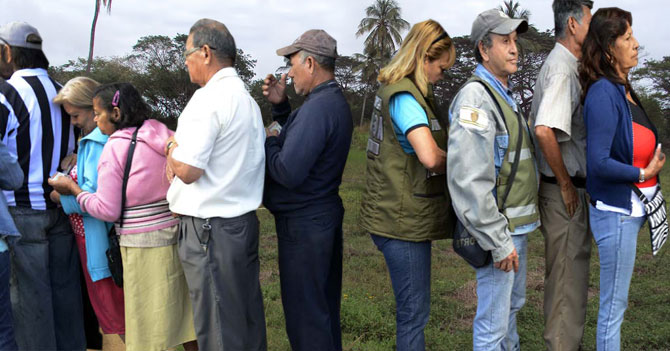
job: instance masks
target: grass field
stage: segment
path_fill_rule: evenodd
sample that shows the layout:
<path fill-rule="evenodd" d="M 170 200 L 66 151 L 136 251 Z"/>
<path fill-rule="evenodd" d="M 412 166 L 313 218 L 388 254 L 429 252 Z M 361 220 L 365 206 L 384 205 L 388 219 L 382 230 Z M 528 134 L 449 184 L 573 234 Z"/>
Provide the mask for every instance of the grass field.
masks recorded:
<path fill-rule="evenodd" d="M 342 313 L 343 343 L 345 350 L 393 350 L 395 342 L 395 304 L 388 274 L 382 254 L 376 249 L 369 236 L 358 225 L 361 195 L 365 185 L 365 158 L 364 148 L 367 136 L 362 132 L 356 131 L 340 192 L 345 205 Z M 647 229 L 643 228 L 639 236 L 636 264 L 630 291 L 629 306 L 622 329 L 622 350 L 670 350 L 670 243 L 663 248 L 658 257 L 652 257 Z M 449 239 L 433 243 L 432 264 L 432 300 L 430 320 L 426 329 L 427 350 L 472 350 L 472 322 L 476 307 L 474 270 L 454 254 Z M 290 350 L 284 327 L 277 262 L 277 243 L 273 219 L 266 209 L 258 211 L 261 222 L 261 277 L 265 306 L 269 350 Z M 518 317 L 518 326 L 523 350 L 544 350 L 542 309 L 544 265 L 544 245 L 542 236 L 539 231 L 529 235 L 527 289 L 527 300 Z M 592 258 L 586 328 L 583 350 L 595 350 L 595 336 L 599 295 L 599 268 L 597 250 L 594 243 Z M 670 189 L 670 177 L 665 175 L 664 189 Z M 670 174 L 667 166 L 664 174 Z"/>

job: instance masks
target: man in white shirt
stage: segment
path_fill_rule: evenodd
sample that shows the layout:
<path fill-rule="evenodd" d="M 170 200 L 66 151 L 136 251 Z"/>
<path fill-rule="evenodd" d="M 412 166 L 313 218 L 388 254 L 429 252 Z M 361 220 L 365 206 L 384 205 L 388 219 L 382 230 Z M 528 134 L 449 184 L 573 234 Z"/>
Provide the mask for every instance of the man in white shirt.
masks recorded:
<path fill-rule="evenodd" d="M 195 93 L 180 116 L 175 136 L 166 142 L 166 153 L 168 157 L 168 175 L 173 172 L 174 178 L 167 196 L 171 211 L 181 215 L 181 226 L 178 246 L 193 305 L 195 327 L 200 350 L 266 350 L 266 336 L 262 297 L 260 288 L 258 250 L 259 228 L 255 211 L 262 201 L 264 177 L 264 150 L 265 134 L 259 107 L 250 95 L 233 67 L 236 51 L 234 39 L 223 23 L 208 19 L 201 19 L 191 27 L 184 54 L 191 81 L 201 86 Z"/>
<path fill-rule="evenodd" d="M 545 261 L 546 265 L 544 305 L 545 325 L 544 338 L 548 350 L 579 350 L 584 328 L 587 300 L 591 243 L 588 224 L 588 201 L 585 188 L 586 168 L 586 131 L 582 114 L 581 97 L 582 90 L 578 76 L 578 61 L 581 56 L 581 46 L 589 27 L 593 2 L 589 0 L 554 0 L 553 7 L 555 22 L 556 44 L 543 65 L 537 78 L 531 112 L 531 119 L 539 146 L 536 152 L 541 179 L 539 208 L 542 222 L 541 230 L 545 238 Z"/>

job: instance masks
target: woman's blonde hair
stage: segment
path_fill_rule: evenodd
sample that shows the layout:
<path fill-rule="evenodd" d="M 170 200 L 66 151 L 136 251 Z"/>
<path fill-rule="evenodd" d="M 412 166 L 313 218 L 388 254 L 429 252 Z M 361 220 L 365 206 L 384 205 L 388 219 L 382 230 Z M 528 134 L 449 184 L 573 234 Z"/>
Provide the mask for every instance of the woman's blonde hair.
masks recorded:
<path fill-rule="evenodd" d="M 404 78 L 409 76 L 424 96 L 428 93 L 428 79 L 424 69 L 423 62 L 427 59 L 431 61 L 439 59 L 442 54 L 447 52 L 449 56 L 449 68 L 455 63 L 455 49 L 452 40 L 440 24 L 432 19 L 417 23 L 413 26 L 403 41 L 399 50 L 394 56 L 388 65 L 382 68 L 378 77 L 378 81 L 383 84 L 389 85 L 397 82 Z"/>
<path fill-rule="evenodd" d="M 91 78 L 80 76 L 81 77 L 76 77 L 68 81 L 61 89 L 52 102 L 59 104 L 67 103 L 79 108 L 83 108 L 92 109 L 93 104 L 92 102 L 95 89 L 101 84 Z"/>

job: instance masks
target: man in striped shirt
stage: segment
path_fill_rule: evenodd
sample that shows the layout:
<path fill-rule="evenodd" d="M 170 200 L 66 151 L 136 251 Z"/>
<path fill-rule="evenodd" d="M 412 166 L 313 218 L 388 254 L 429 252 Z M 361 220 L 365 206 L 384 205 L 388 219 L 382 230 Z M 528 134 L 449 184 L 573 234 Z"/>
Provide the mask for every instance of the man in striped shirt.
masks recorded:
<path fill-rule="evenodd" d="M 48 177 L 55 173 L 61 160 L 74 149 L 74 134 L 67 114 L 52 101 L 61 86 L 47 75 L 48 61 L 41 48 L 42 39 L 38 31 L 26 23 L 12 22 L 0 27 L 0 73 L 7 81 L 0 83 L 0 139 L 17 158 L 24 175 L 23 186 L 17 190 L 4 192 L 11 214 L 22 237 L 12 246 L 12 307 L 14 316 L 16 337 L 19 348 L 29 350 L 85 350 L 85 345 L 77 253 L 72 232 L 66 215 L 48 197 L 52 189 L 47 182 Z"/>

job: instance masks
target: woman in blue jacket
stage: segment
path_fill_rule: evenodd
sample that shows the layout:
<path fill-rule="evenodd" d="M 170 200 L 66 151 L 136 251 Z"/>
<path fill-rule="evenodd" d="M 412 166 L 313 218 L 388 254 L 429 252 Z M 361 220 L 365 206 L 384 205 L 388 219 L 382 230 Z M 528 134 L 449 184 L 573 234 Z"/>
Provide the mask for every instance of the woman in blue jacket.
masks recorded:
<path fill-rule="evenodd" d="M 60 202 L 65 212 L 69 215 L 78 248 L 90 301 L 99 323 L 104 334 L 118 334 L 123 337 L 125 333 L 123 290 L 115 285 L 112 280 L 105 253 L 108 247 L 108 232 L 112 224 L 97 219 L 82 211 L 75 197 L 71 195 L 61 195 L 54 191 L 51 195 L 53 202 Z M 77 157 L 77 164 L 68 173 L 84 191 L 93 192 L 97 191 L 98 161 L 108 137 L 97 128 L 92 107 L 93 92 L 100 84 L 86 77 L 76 77 L 66 83 L 54 99 L 54 103 L 61 104 L 71 118 L 71 123 L 82 131 Z"/>
<path fill-rule="evenodd" d="M 587 134 L 587 190 L 591 198 L 590 213 L 590 225 L 598 248 L 600 259 L 600 301 L 597 330 L 597 350 L 620 350 L 620 329 L 627 303 L 628 293 L 634 265 L 638 233 L 645 220 L 645 207 L 633 190 L 635 186 L 650 199 L 659 185 L 657 176 L 666 160 L 661 151 L 656 128 L 649 119 L 631 87 L 628 77 L 629 70 L 637 65 L 639 44 L 632 34 L 632 17 L 630 13 L 617 8 L 601 8 L 594 14 L 584 43 L 580 71 L 580 79 L 585 92 L 584 115 Z"/>
<path fill-rule="evenodd" d="M 8 244 L 11 244 L 11 239 L 15 239 L 20 235 L 9 212 L 4 194 L 0 192 L 0 350 L 5 350 L 10 351 L 17 350 L 17 346 L 14 337 L 11 306 L 9 293 L 10 259 L 8 248 Z M 14 190 L 18 189 L 22 186 L 24 178 L 22 170 L 18 164 L 16 157 L 10 154 L 5 144 L 0 140 L 0 189 L 5 190 Z"/>

